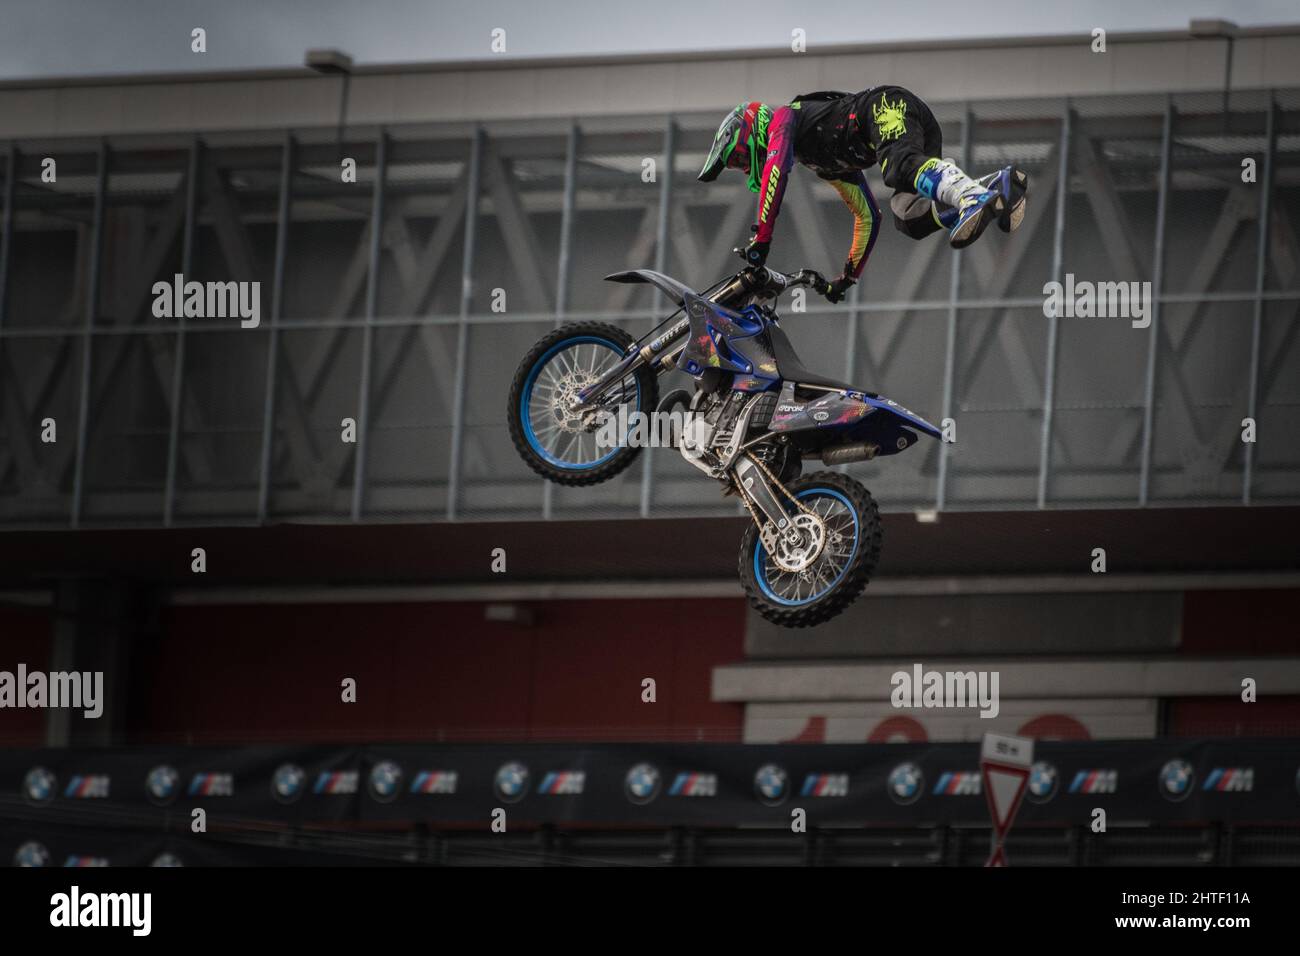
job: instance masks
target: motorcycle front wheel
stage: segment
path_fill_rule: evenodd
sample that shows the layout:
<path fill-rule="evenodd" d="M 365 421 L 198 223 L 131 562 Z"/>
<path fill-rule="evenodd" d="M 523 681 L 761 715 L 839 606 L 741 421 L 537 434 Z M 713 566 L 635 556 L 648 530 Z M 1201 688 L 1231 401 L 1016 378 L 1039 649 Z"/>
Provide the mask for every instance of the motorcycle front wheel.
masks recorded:
<path fill-rule="evenodd" d="M 519 454 L 532 470 L 558 484 L 575 486 L 590 485 L 609 480 L 630 465 L 641 449 L 627 442 L 628 435 L 594 421 L 575 407 L 577 391 L 596 381 L 623 359 L 634 340 L 627 332 L 606 323 L 591 321 L 563 325 L 540 340 L 523 359 L 513 377 L 508 400 L 509 432 Z M 618 423 L 628 420 L 628 432 L 633 429 L 632 412 L 649 412 L 656 407 L 658 394 L 657 376 L 645 365 L 626 375 L 601 401 L 601 412 Z"/>

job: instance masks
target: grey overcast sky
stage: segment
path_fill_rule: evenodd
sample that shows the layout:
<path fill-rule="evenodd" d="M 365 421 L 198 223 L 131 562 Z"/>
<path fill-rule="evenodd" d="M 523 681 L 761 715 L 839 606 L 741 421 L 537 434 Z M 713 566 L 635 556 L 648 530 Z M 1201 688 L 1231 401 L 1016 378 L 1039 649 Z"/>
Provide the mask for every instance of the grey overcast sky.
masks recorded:
<path fill-rule="evenodd" d="M 1222 17 L 1244 26 L 1300 23 L 1300 0 L 923 0 L 911 6 L 894 0 L 817 0 L 800 4 L 775 0 L 441 0 L 0 0 L 0 79 L 225 70 L 298 66 L 307 48 L 335 46 L 350 53 L 358 65 L 490 58 L 491 30 L 505 28 L 508 56 L 513 58 L 749 48 L 788 49 L 793 27 L 805 29 L 808 45 L 1089 32 L 1097 26 L 1114 32 L 1185 28 L 1192 17 Z M 190 30 L 203 26 L 208 36 L 206 54 L 190 52 Z"/>

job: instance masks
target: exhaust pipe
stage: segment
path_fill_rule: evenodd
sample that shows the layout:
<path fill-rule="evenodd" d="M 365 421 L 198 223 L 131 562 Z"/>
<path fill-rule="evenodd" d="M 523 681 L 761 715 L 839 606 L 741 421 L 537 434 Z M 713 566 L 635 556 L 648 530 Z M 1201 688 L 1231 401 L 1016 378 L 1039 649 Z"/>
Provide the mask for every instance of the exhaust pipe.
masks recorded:
<path fill-rule="evenodd" d="M 870 460 L 877 456 L 880 450 L 880 446 L 872 442 L 865 442 L 856 444 L 832 447 L 822 451 L 820 458 L 825 465 L 832 466 Z M 805 456 L 805 458 L 818 457 L 814 454 Z"/>

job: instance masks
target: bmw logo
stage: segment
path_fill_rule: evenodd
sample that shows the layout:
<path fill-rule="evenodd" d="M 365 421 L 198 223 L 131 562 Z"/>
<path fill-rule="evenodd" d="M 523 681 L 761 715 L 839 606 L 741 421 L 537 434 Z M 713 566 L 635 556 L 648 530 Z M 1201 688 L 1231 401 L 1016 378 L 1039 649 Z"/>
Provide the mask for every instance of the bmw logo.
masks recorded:
<path fill-rule="evenodd" d="M 150 866 L 158 868 L 178 868 L 184 866 L 183 862 L 176 854 L 169 852 L 164 852 L 159 855 L 151 862 Z"/>
<path fill-rule="evenodd" d="M 625 793 L 629 801 L 638 805 L 644 805 L 653 801 L 660 791 L 661 781 L 660 773 L 654 765 L 647 763 L 641 763 L 630 769 L 625 778 Z"/>
<path fill-rule="evenodd" d="M 14 858 L 14 866 L 30 868 L 47 866 L 50 861 L 49 851 L 41 843 L 30 841 L 21 845 L 16 852 Z"/>
<path fill-rule="evenodd" d="M 785 800 L 789 792 L 788 775 L 784 768 L 774 764 L 768 764 L 763 766 L 756 772 L 754 780 L 754 789 L 758 800 L 768 806 L 777 806 Z"/>
<path fill-rule="evenodd" d="M 1193 790 L 1195 781 L 1195 770 L 1187 761 L 1177 758 L 1167 762 L 1162 768 L 1159 775 L 1159 789 L 1163 796 L 1170 801 L 1177 802 L 1184 800 Z"/>
<path fill-rule="evenodd" d="M 369 776 L 369 789 L 373 798 L 380 802 L 390 802 L 395 799 L 399 792 L 402 775 L 401 767 L 391 761 L 382 761 L 373 767 Z"/>
<path fill-rule="evenodd" d="M 530 774 L 527 767 L 517 762 L 511 762 L 500 767 L 496 773 L 494 781 L 494 790 L 499 799 L 512 804 L 522 799 L 527 793 Z"/>
<path fill-rule="evenodd" d="M 908 805 L 918 800 L 924 790 L 924 774 L 920 767 L 913 763 L 909 762 L 896 766 L 888 776 L 886 785 L 887 793 L 894 802 L 901 805 Z"/>
<path fill-rule="evenodd" d="M 1026 795 L 1030 802 L 1041 804 L 1049 802 L 1056 794 L 1058 789 L 1058 772 L 1054 765 L 1046 762 L 1035 762 L 1031 768 Z"/>
<path fill-rule="evenodd" d="M 149 800 L 157 805 L 165 805 L 170 803 L 178 796 L 180 778 L 178 772 L 172 767 L 165 765 L 159 765 L 151 770 L 146 779 L 146 792 Z"/>
<path fill-rule="evenodd" d="M 35 767 L 26 774 L 23 783 L 23 795 L 30 803 L 39 804 L 51 800 L 57 788 L 57 779 L 52 772 L 43 767 Z"/>
<path fill-rule="evenodd" d="M 283 764 L 274 771 L 271 783 L 271 794 L 276 801 L 283 804 L 293 803 L 302 795 L 306 776 L 305 771 L 300 767 L 294 764 Z"/>

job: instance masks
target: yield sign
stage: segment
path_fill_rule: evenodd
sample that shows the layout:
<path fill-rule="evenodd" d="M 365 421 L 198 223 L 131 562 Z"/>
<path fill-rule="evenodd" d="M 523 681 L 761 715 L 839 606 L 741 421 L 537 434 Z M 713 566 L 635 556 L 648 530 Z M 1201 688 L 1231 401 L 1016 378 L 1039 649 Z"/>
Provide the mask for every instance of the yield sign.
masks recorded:
<path fill-rule="evenodd" d="M 980 763 L 983 787 L 987 798 L 994 829 L 994 849 L 986 866 L 1006 866 L 1006 860 L 1003 842 L 1023 799 L 1031 770 L 1033 754 L 1033 739 L 986 734 L 983 739 Z"/>
<path fill-rule="evenodd" d="M 981 767 L 991 815 L 995 830 L 1000 841 L 1009 829 L 1023 797 L 1030 772 L 1028 768 L 1019 768 L 982 763 Z"/>

